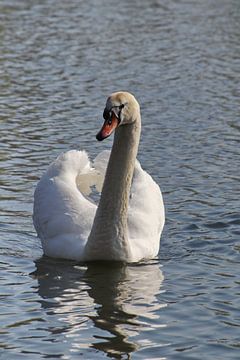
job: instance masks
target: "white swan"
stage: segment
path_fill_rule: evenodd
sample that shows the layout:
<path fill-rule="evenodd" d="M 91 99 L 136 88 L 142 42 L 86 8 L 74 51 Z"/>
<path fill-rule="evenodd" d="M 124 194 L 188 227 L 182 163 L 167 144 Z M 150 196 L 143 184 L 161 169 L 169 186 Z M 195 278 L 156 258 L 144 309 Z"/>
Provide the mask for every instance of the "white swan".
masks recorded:
<path fill-rule="evenodd" d="M 165 222 L 164 206 L 160 189 L 148 173 L 143 170 L 136 159 L 141 129 L 141 121 L 139 105 L 134 96 L 126 92 L 118 92 L 112 94 L 107 100 L 103 116 L 105 121 L 100 131 L 96 136 L 98 140 L 103 140 L 115 130 L 114 140 L 110 156 L 106 151 L 99 154 L 91 166 L 86 151 L 69 151 L 59 156 L 49 167 L 47 171 L 40 180 L 35 191 L 33 220 L 36 231 L 41 240 L 44 253 L 48 256 L 82 261 L 101 260 L 110 260 L 134 262 L 155 257 L 159 252 L 160 236 Z M 93 185 L 100 190 L 101 182 L 103 185 L 100 200 L 98 206 L 87 197 Z"/>

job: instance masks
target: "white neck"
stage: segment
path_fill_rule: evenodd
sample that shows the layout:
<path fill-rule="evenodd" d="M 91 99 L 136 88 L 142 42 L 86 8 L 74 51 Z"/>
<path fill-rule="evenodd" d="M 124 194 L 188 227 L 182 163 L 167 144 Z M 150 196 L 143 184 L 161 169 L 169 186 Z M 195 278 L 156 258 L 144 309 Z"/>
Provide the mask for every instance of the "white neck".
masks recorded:
<path fill-rule="evenodd" d="M 116 260 L 125 260 L 131 258 L 131 252 L 128 240 L 127 223 L 128 206 L 131 186 L 134 169 L 138 149 L 141 127 L 140 113 L 138 117 L 133 123 L 120 126 L 115 131 L 114 141 L 107 169 L 101 196 L 90 235 L 86 247 L 86 258 L 90 257 L 105 260 L 105 259 Z"/>

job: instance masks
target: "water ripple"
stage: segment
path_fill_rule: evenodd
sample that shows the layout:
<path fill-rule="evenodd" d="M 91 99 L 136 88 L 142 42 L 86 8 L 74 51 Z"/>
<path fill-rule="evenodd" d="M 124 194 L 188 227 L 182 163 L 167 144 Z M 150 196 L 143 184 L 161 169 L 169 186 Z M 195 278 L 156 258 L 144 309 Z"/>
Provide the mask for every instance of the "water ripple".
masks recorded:
<path fill-rule="evenodd" d="M 0 123 L 1 135 L 0 158 L 0 282 L 1 350 L 8 359 L 57 357 L 61 359 L 89 358 L 144 359 L 213 359 L 218 358 L 239 359 L 239 317 L 238 313 L 240 248 L 239 179 L 239 61 L 240 57 L 239 34 L 239 2 L 235 0 L 187 1 L 164 0 L 136 1 L 65 1 L 47 0 L 43 2 L 3 0 L 0 5 L 0 87 Z M 100 144 L 95 142 L 95 134 L 100 125 L 106 95 L 118 89 L 125 89 L 133 92 L 140 101 L 143 121 L 139 157 L 143 166 L 161 186 L 165 200 L 167 220 L 161 243 L 160 260 L 128 266 L 96 264 L 88 265 L 41 258 L 42 250 L 32 225 L 32 204 L 35 185 L 48 164 L 63 150 L 85 148 L 93 158 L 101 150 L 111 147 L 111 138 Z"/>

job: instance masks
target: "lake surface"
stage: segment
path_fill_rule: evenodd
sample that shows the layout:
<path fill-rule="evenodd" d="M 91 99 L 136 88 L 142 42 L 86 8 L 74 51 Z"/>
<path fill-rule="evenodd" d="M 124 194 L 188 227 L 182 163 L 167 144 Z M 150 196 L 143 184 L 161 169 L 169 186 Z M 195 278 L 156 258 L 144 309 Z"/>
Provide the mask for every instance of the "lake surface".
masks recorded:
<path fill-rule="evenodd" d="M 0 359 L 107 359 L 239 359 L 240 353 L 240 151 L 240 0 L 234 0 L 169 0 L 129 1 L 2 0 L 0 4 L 0 234 Z M 162 237 L 159 258 L 135 265 L 107 264 L 81 264 L 44 258 L 32 224 L 33 191 L 39 178 L 51 161 L 61 152 L 70 149 L 86 149 L 92 158 L 100 151 L 111 147 L 112 138 L 100 143 L 95 140 L 95 135 L 102 122 L 102 113 L 108 93 L 122 89 L 133 92 L 141 104 L 142 116 L 142 134 L 138 157 L 144 167 L 161 186 L 166 207 L 166 223 Z"/>

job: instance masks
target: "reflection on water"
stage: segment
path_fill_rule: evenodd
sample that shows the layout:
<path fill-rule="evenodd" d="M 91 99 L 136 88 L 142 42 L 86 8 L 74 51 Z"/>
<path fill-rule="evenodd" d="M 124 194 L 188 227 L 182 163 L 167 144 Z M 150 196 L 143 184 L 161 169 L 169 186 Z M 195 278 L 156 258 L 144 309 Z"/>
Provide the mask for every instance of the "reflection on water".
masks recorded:
<path fill-rule="evenodd" d="M 71 262 L 55 261 L 44 257 L 36 262 L 37 269 L 31 275 L 38 280 L 38 293 L 40 297 L 40 303 L 47 313 L 54 317 L 55 324 L 61 320 L 61 325 L 52 327 L 50 324 L 48 331 L 53 332 L 64 333 L 64 337 L 71 337 L 71 349 L 75 350 L 88 347 L 96 349 L 121 359 L 121 355 L 129 355 L 141 345 L 133 338 L 146 328 L 154 330 L 154 322 L 159 322 L 160 313 L 157 311 L 166 306 L 160 301 L 161 287 L 163 276 L 158 262 L 151 262 L 128 266 L 114 263 L 95 263 L 83 266 Z M 84 340 L 84 329 L 88 329 L 92 326 L 92 342 L 89 344 L 89 336 Z"/>

